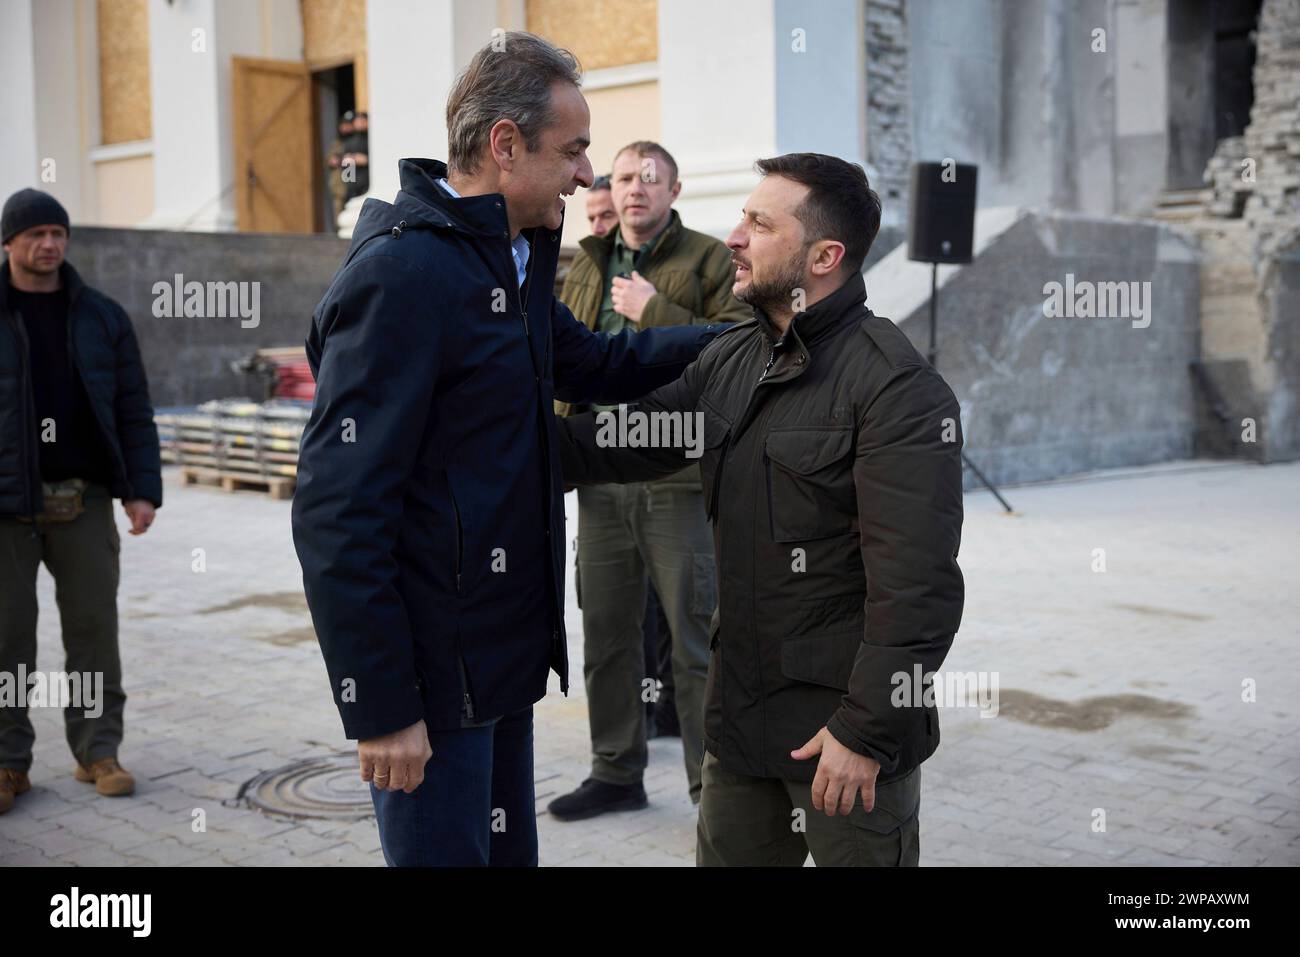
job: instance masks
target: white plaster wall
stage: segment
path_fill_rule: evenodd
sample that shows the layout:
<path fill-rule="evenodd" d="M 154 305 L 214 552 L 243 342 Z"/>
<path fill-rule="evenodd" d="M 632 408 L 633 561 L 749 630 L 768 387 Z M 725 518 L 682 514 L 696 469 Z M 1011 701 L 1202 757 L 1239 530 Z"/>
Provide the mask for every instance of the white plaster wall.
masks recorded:
<path fill-rule="evenodd" d="M 4 26 L 0 33 L 0 114 L 5 117 L 4 149 L 0 153 L 0 202 L 18 189 L 34 185 L 39 172 L 34 61 L 35 49 L 33 30 L 33 0 L 3 0 L 0 11 Z"/>

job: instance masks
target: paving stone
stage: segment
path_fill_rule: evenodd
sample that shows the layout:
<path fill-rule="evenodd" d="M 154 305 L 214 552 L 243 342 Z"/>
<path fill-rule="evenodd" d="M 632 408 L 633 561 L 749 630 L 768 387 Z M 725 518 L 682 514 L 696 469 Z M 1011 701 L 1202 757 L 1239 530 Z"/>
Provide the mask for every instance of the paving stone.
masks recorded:
<path fill-rule="evenodd" d="M 943 745 L 923 769 L 922 864 L 1029 866 L 1299 865 L 1300 700 L 1282 693 L 1248 709 L 1239 702 L 1240 676 L 1295 675 L 1300 669 L 1292 530 L 1300 519 L 1300 464 L 1261 466 L 1216 465 L 1174 473 L 1163 467 L 1011 490 L 1020 516 L 1009 522 L 985 494 L 968 494 L 961 560 L 967 583 L 967 608 L 946 669 L 999 672 L 1003 706 L 995 719 L 963 707 L 942 710 Z M 107 800 L 73 779 L 59 710 L 35 709 L 34 786 L 0 822 L 0 866 L 135 863 L 175 866 L 382 866 L 374 820 L 293 822 L 272 818 L 235 803 L 241 785 L 261 773 L 311 757 L 356 750 L 344 737 L 315 644 L 278 646 L 254 637 L 310 625 L 305 613 L 285 612 L 275 596 L 302 590 L 289 527 L 289 503 L 182 488 L 167 469 L 167 508 L 146 538 L 123 535 L 122 636 L 128 731 L 120 757 L 137 778 L 137 797 Z M 649 742 L 648 810 L 567 824 L 551 820 L 544 806 L 590 773 L 589 737 L 582 681 L 564 698 L 553 675 L 550 695 L 535 707 L 540 863 L 563 866 L 692 866 L 696 809 L 689 802 L 679 740 Z M 51 578 L 41 569 L 38 667 L 54 668 L 63 658 Z M 1007 705 L 1009 691 L 1035 695 L 1069 721 L 1055 724 Z M 571 548 L 568 575 L 571 672 L 582 674 L 581 614 L 573 605 Z M 1112 721 L 1093 731 L 1071 725 L 1096 714 L 1080 702 L 1110 698 Z M 210 550 L 207 574 L 190 573 L 188 554 L 197 540 Z M 1105 576 L 1090 573 L 1090 550 L 1101 544 L 1112 560 Z M 1109 833 L 1090 833 L 1091 812 L 1106 808 Z M 192 832 L 190 811 L 205 809 L 207 832 Z M 567 501 L 570 538 L 576 529 L 576 503 Z"/>

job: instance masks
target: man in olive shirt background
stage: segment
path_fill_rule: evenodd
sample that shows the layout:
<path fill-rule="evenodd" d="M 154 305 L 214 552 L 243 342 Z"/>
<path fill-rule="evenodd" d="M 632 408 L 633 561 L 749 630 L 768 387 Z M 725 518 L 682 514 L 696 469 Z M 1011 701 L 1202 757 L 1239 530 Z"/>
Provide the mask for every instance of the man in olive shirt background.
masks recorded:
<path fill-rule="evenodd" d="M 582 488 L 579 492 L 578 570 L 584 631 L 584 669 L 593 753 L 592 774 L 578 789 L 551 802 L 548 810 L 560 820 L 578 820 L 613 811 L 638 809 L 648 804 L 642 781 L 647 759 L 646 702 L 656 693 L 645 681 L 643 630 L 647 574 L 662 604 L 672 637 L 672 674 L 690 796 L 698 804 L 703 753 L 703 699 L 708 667 L 708 627 L 716 602 L 715 558 L 696 464 L 655 482 Z M 639 140 L 620 149 L 614 160 L 610 190 L 620 225 L 605 235 L 584 238 L 560 297 L 578 319 L 597 332 L 616 333 L 630 324 L 641 327 L 737 322 L 750 318 L 750 310 L 731 295 L 734 274 L 730 252 L 720 240 L 684 227 L 672 205 L 682 189 L 673 157 L 657 143 Z M 585 410 L 559 405 L 561 415 Z"/>

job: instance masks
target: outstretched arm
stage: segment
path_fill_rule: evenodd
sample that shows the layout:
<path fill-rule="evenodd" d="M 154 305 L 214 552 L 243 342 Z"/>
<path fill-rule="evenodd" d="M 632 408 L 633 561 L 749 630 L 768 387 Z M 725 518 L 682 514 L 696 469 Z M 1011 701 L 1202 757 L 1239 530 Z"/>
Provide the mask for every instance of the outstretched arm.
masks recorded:
<path fill-rule="evenodd" d="M 555 299 L 552 314 L 552 330 L 554 353 L 555 395 L 560 401 L 614 403 L 635 399 L 678 378 L 704 347 L 728 326 L 717 324 L 641 330 L 627 329 L 616 335 L 592 332 L 574 318 L 567 306 Z"/>
<path fill-rule="evenodd" d="M 646 481 L 672 474 L 697 461 L 703 445 L 703 412 L 696 410 L 705 375 L 698 360 L 690 365 L 679 379 L 657 390 L 625 411 L 629 414 L 644 414 L 657 430 L 682 441 L 659 447 L 630 447 L 619 444 L 619 412 L 591 412 L 556 419 L 560 460 L 566 486 Z"/>

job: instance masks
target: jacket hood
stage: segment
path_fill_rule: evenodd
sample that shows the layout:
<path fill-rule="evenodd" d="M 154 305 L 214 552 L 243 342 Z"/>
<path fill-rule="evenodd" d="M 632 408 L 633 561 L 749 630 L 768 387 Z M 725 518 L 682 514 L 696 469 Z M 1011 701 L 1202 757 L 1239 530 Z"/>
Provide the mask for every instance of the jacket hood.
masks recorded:
<path fill-rule="evenodd" d="M 399 161 L 400 190 L 392 203 L 372 198 L 366 200 L 353 232 L 353 243 L 350 253 L 373 236 L 399 228 L 403 231 L 414 228 L 447 229 L 482 239 L 509 238 L 509 224 L 503 194 L 495 193 L 459 198 L 450 197 L 437 184 L 437 179 L 447 177 L 449 167 L 442 161 L 424 158 L 407 158 Z M 558 238 L 562 229 L 555 230 L 539 227 L 522 230 L 536 250 L 539 240 L 553 236 Z"/>

